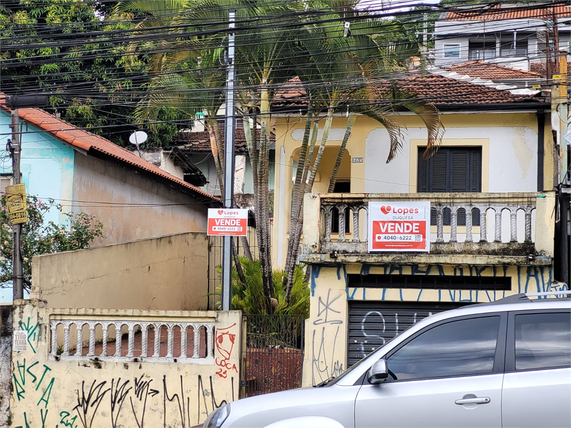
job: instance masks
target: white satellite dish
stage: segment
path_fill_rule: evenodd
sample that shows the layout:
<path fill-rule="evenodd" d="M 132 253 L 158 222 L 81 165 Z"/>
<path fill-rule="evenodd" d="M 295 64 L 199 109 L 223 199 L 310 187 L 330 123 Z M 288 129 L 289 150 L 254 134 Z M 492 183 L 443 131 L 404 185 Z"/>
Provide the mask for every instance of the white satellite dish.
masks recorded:
<path fill-rule="evenodd" d="M 138 149 L 140 144 L 144 143 L 147 140 L 148 136 L 146 132 L 142 131 L 135 131 L 134 133 L 130 135 L 129 140 L 130 143 L 136 145 Z"/>

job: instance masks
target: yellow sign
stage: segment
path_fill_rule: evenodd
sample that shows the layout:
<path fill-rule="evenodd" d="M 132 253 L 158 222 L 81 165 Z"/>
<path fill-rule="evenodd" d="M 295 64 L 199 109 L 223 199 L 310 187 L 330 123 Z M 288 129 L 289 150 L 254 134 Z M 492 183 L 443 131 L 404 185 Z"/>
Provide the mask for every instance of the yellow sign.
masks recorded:
<path fill-rule="evenodd" d="M 25 184 L 21 184 L 11 185 L 6 187 L 6 202 L 8 217 L 9 221 L 13 224 L 17 224 L 26 223 L 28 219 L 27 216 L 27 210 L 26 197 Z"/>
<path fill-rule="evenodd" d="M 537 84 L 539 85 L 532 85 L 532 89 L 540 90 L 541 89 L 541 85 Z"/>
<path fill-rule="evenodd" d="M 552 79 L 555 80 L 562 80 L 564 76 L 561 74 L 554 74 L 553 76 L 552 74 Z"/>

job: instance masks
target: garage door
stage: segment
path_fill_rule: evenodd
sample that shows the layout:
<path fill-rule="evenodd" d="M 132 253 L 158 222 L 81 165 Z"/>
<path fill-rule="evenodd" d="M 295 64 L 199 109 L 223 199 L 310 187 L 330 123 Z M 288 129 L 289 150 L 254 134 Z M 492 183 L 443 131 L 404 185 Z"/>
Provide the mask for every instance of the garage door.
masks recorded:
<path fill-rule="evenodd" d="M 456 303 L 430 303 L 408 302 L 384 302 L 350 301 L 349 306 L 348 363 L 349 367 L 374 350 L 388 342 L 418 321 L 432 314 L 461 306 Z"/>

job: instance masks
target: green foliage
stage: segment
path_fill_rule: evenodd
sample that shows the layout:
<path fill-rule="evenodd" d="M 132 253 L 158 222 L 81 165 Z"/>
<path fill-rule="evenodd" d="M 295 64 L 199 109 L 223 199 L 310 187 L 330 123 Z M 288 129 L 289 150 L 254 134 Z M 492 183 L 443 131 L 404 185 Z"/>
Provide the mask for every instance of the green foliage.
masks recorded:
<path fill-rule="evenodd" d="M 240 260 L 246 280 L 246 286 L 241 282 L 235 268 L 233 272 L 232 297 L 232 310 L 240 310 L 245 314 L 267 314 L 262 278 L 261 265 L 259 260 L 250 261 L 246 258 L 240 258 Z M 310 295 L 309 285 L 306 279 L 303 265 L 297 265 L 295 271 L 292 291 L 289 306 L 286 301 L 286 292 L 283 282 L 284 271 L 280 270 L 274 271 L 272 277 L 274 286 L 272 299 L 274 310 L 273 314 L 290 314 L 303 315 L 306 319 L 309 315 Z"/>
<path fill-rule="evenodd" d="M 88 248 L 95 238 L 103 238 L 103 224 L 87 214 L 82 212 L 77 214 L 63 212 L 61 205 L 55 204 L 53 200 L 45 202 L 32 195 L 27 195 L 28 211 L 28 222 L 22 225 L 21 248 L 23 263 L 24 284 L 26 288 L 30 287 L 32 279 L 32 260 L 33 256 Z M 1 200 L 0 223 L 0 287 L 5 287 L 12 283 L 12 251 L 13 245 L 11 224 L 8 220 L 6 205 L 6 197 L 2 196 Z M 67 224 L 56 224 L 51 221 L 46 223 L 45 216 L 53 207 L 68 218 Z"/>

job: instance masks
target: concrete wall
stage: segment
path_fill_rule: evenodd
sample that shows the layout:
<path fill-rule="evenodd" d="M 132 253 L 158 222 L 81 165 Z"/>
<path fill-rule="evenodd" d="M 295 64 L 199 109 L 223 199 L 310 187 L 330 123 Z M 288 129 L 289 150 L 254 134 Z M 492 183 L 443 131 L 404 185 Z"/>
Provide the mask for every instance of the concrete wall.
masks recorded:
<path fill-rule="evenodd" d="M 526 292 L 545 292 L 561 286 L 553 283 L 552 270 L 551 266 L 494 266 L 416 265 L 404 266 L 382 265 L 374 266 L 358 264 L 327 267 L 314 265 L 311 274 L 311 292 L 310 317 L 306 322 L 303 385 L 308 386 L 316 384 L 347 369 L 349 301 L 406 302 L 449 302 L 466 303 L 489 302 L 517 293 Z M 396 268 L 395 274 L 404 275 L 424 275 L 469 276 L 474 275 L 494 277 L 506 277 L 511 279 L 511 290 L 494 291 L 488 290 L 395 289 L 381 288 L 349 288 L 347 282 L 347 275 L 360 273 L 379 274 L 393 273 Z M 375 336 L 375 332 L 363 331 L 364 341 L 367 335 Z"/>
<path fill-rule="evenodd" d="M 74 210 L 85 212 L 94 216 L 103 223 L 105 238 L 94 243 L 94 245 L 102 245 L 112 243 L 130 242 L 135 240 L 187 232 L 207 232 L 207 209 L 196 197 L 174 189 L 164 183 L 154 180 L 104 161 L 77 153 L 75 157 L 75 166 L 73 180 L 73 190 Z"/>
<path fill-rule="evenodd" d="M 0 305 L 0 426 L 4 427 L 8 425 L 10 414 L 11 378 L 11 357 L 12 325 L 13 321 L 12 316 L 12 305 Z"/>
<path fill-rule="evenodd" d="M 186 233 L 158 238 L 136 241 L 128 243 L 35 257 L 33 261 L 33 283 L 32 296 L 45 300 L 50 308 L 58 307 L 128 309 L 196 310 L 208 308 L 208 294 L 215 291 L 209 289 L 209 238 L 203 233 Z"/>
<path fill-rule="evenodd" d="M 46 308 L 39 301 L 17 301 L 14 312 L 14 333 L 20 344 L 12 351 L 13 366 L 12 370 L 13 388 L 11 403 L 12 427 L 80 427 L 101 428 L 168 427 L 177 428 L 194 426 L 204 421 L 208 413 L 224 403 L 238 398 L 241 333 L 241 316 L 240 312 L 165 313 L 157 311 L 142 312 L 138 315 L 151 320 L 167 317 L 186 320 L 212 318 L 215 322 L 214 357 L 201 363 L 147 362 L 143 359 L 130 361 L 99 361 L 95 358 L 79 357 L 73 361 L 50 357 L 50 319 L 58 316 L 58 311 Z M 74 316 L 74 310 L 66 310 L 67 317 Z M 81 317 L 83 312 L 77 311 L 76 317 Z M 96 318 L 99 313 L 93 312 L 91 316 Z M 129 313 L 117 314 L 125 318 Z"/>

